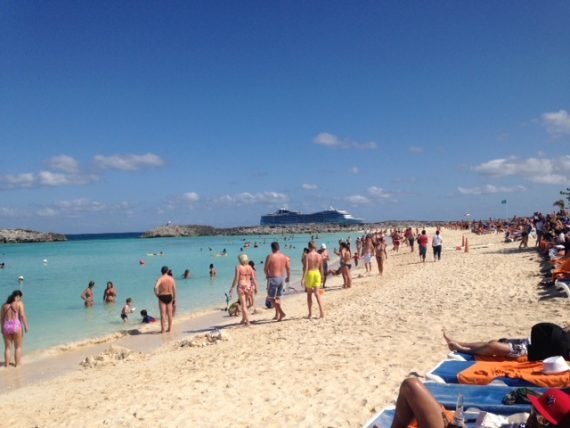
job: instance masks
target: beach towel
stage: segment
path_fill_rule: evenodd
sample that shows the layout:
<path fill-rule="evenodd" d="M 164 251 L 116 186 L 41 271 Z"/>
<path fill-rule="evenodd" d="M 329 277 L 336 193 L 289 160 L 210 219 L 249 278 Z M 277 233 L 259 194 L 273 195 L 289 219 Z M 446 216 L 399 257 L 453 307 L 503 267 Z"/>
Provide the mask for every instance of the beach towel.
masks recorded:
<path fill-rule="evenodd" d="M 446 360 L 437 365 L 437 366 L 425 376 L 430 380 L 441 383 L 457 384 L 460 383 L 459 374 L 468 370 L 477 364 L 490 364 L 486 362 L 466 361 L 454 361 Z M 499 383 L 504 386 L 522 387 L 533 386 L 533 384 L 525 380 L 506 377 L 498 377 L 492 380 L 494 384 Z M 469 384 L 473 384 L 473 382 L 469 382 Z"/>
<path fill-rule="evenodd" d="M 475 362 L 474 364 L 459 373 L 457 377 L 460 383 L 475 385 L 486 385 L 498 378 L 517 379 L 525 381 L 533 385 L 548 388 L 559 388 L 570 387 L 570 372 L 566 372 L 553 374 L 543 374 L 542 371 L 545 365 L 541 362 L 529 362 L 525 363 L 509 362 Z"/>

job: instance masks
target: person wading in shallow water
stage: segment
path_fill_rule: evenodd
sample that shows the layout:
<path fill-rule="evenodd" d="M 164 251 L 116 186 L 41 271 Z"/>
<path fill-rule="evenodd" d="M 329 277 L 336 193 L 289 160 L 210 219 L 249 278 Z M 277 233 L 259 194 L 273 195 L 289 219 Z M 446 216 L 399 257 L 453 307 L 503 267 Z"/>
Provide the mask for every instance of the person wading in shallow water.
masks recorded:
<path fill-rule="evenodd" d="M 176 290 L 175 281 L 173 277 L 169 275 L 169 268 L 166 266 L 162 266 L 161 271 L 162 276 L 157 281 L 154 288 L 154 292 L 159 302 L 159 307 L 161 319 L 161 333 L 170 332 L 172 327 L 173 309 L 173 303 L 176 298 Z M 166 320 L 169 328 L 165 329 Z"/>

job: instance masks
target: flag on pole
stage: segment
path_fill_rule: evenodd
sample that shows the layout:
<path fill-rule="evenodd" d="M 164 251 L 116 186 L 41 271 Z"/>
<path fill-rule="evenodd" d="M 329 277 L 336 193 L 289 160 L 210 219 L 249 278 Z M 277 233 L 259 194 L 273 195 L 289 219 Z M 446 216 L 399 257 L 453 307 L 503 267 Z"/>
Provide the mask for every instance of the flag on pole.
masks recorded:
<path fill-rule="evenodd" d="M 507 204 L 507 200 L 505 199 L 501 201 L 501 204 Z"/>

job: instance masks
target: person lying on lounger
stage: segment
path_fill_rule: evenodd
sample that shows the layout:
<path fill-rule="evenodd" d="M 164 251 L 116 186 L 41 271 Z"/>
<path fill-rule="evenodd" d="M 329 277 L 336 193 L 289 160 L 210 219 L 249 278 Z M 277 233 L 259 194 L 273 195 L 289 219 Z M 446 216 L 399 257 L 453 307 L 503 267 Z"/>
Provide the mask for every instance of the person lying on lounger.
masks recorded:
<path fill-rule="evenodd" d="M 396 403 L 396 408 L 392 428 L 405 428 L 411 425 L 421 428 L 446 428 L 454 424 L 454 416 L 453 412 L 446 410 L 436 400 L 423 383 L 414 378 L 408 378 L 402 382 Z M 558 389 L 548 389 L 541 397 L 529 396 L 533 408 L 525 424 L 508 425 L 511 427 L 521 427 L 531 428 L 555 426 L 561 428 L 570 428 L 570 396 Z"/>
<path fill-rule="evenodd" d="M 528 355 L 528 351 L 529 339 L 503 339 L 487 341 L 473 342 L 460 342 L 448 336 L 445 330 L 443 330 L 443 336 L 446 341 L 448 346 L 451 351 L 459 352 L 467 354 L 483 356 L 491 356 L 509 359 L 516 359 Z"/>
<path fill-rule="evenodd" d="M 452 338 L 443 329 L 443 335 L 450 350 L 473 355 L 511 359 L 515 360 L 527 356 L 529 361 L 540 361 L 551 356 L 555 356 L 559 355 L 568 360 L 570 359 L 570 327 L 563 328 L 553 323 L 544 322 L 535 324 L 531 329 L 530 335 L 530 339 L 504 339 L 476 342 L 461 342 Z"/>

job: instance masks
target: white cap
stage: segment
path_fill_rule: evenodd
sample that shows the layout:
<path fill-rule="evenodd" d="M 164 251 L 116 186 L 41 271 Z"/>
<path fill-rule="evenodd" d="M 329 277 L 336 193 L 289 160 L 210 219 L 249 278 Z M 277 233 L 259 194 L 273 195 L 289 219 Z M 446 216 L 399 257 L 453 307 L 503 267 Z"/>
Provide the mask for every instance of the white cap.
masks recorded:
<path fill-rule="evenodd" d="M 327 248 L 325 243 L 322 243 L 321 245 L 321 249 L 326 249 Z"/>
<path fill-rule="evenodd" d="M 19 276 L 18 279 L 19 280 L 24 280 L 24 277 L 23 276 Z"/>

